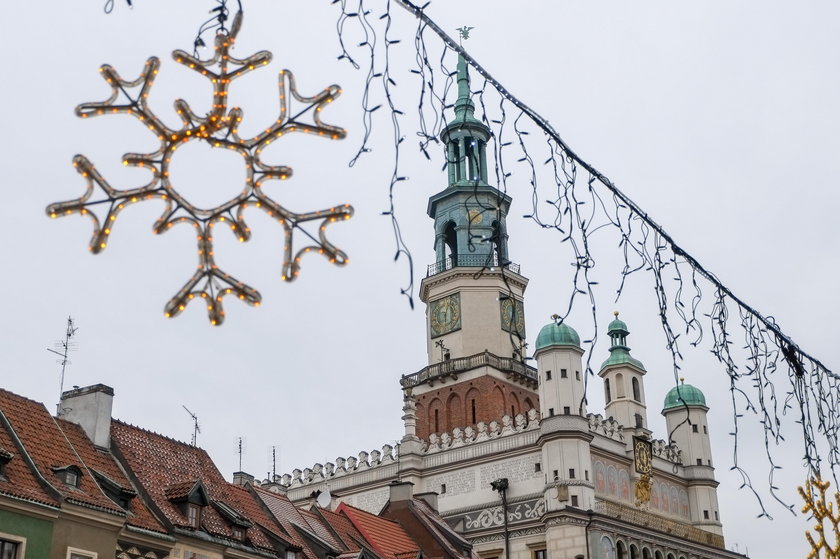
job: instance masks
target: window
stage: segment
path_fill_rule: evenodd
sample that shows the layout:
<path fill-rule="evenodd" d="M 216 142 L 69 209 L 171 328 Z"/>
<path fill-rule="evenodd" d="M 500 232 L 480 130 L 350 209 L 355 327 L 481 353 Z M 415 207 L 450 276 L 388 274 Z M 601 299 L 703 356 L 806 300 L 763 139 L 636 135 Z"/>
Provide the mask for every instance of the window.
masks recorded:
<path fill-rule="evenodd" d="M 445 482 L 444 484 L 441 484 L 440 489 L 440 494 L 445 494 L 447 489 Z"/>
<path fill-rule="evenodd" d="M 697 465 L 702 465 L 702 460 L 701 458 L 698 458 L 696 459 Z"/>
<path fill-rule="evenodd" d="M 605 398 L 607 403 L 611 402 L 611 392 L 610 383 L 609 379 L 605 379 Z"/>
<path fill-rule="evenodd" d="M 234 539 L 241 540 L 239 541 L 243 540 L 243 533 L 241 529 L 239 528 L 233 528 L 233 531 L 232 529 Z"/>
<path fill-rule="evenodd" d="M 638 428 L 642 428 L 644 427 L 642 415 L 638 413 L 634 415 L 635 423 L 635 427 Z"/>
<path fill-rule="evenodd" d="M 641 401 L 640 390 L 640 385 L 638 380 L 635 376 L 632 379 L 632 384 L 633 396 L 634 400 L 639 402 Z"/>
<path fill-rule="evenodd" d="M 574 495 L 572 495 L 571 498 L 571 505 L 574 507 L 578 507 L 578 496 Z"/>
<path fill-rule="evenodd" d="M 574 468 L 570 468 L 569 471 L 569 478 L 571 479 L 575 479 L 575 470 Z"/>
<path fill-rule="evenodd" d="M 719 520 L 718 511 L 714 511 L 714 516 L 716 521 L 718 521 Z"/>
<path fill-rule="evenodd" d="M 559 479 L 559 471 L 557 470 L 553 470 L 553 478 L 555 481 Z"/>
<path fill-rule="evenodd" d="M 286 559 L 296 559 L 296 552 L 294 551 L 286 551 Z"/>
<path fill-rule="evenodd" d="M 575 371 L 576 380 L 580 380 L 580 371 L 575 370 L 577 371 Z"/>
<path fill-rule="evenodd" d="M 551 417 L 555 415 L 555 413 L 554 408 L 549 408 L 549 416 Z"/>
<path fill-rule="evenodd" d="M 98 554 L 96 552 L 92 552 L 70 547 L 68 547 L 67 552 L 67 559 L 97 559 Z"/>
<path fill-rule="evenodd" d="M 434 413 L 434 418 L 435 432 L 439 432 L 439 410 L 435 408 Z"/>
<path fill-rule="evenodd" d="M 538 550 L 534 550 L 532 557 L 534 559 L 547 559 L 547 551 L 544 549 L 540 549 Z"/>
<path fill-rule="evenodd" d="M 552 378 L 552 374 L 551 370 L 547 370 L 546 373 L 546 380 L 551 380 Z"/>
<path fill-rule="evenodd" d="M 541 464 L 540 462 L 536 462 L 534 466 L 534 471 L 537 472 L 541 472 Z"/>
<path fill-rule="evenodd" d="M 475 399 L 471 399 L 471 405 L 472 423 L 475 424 L 476 422 L 476 406 Z"/>
<path fill-rule="evenodd" d="M 198 505 L 191 503 L 187 503 L 187 517 L 189 524 L 192 528 L 198 529 L 200 526 L 200 509 Z"/>
<path fill-rule="evenodd" d="M 25 541 L 13 541 L 2 539 L 5 535 L 0 533 L 0 559 L 18 559 L 23 557 Z"/>
<path fill-rule="evenodd" d="M 563 411 L 565 416 L 566 415 L 570 415 L 570 407 L 568 406 L 564 406 Z"/>
<path fill-rule="evenodd" d="M 704 434 L 708 434 L 707 430 L 707 426 L 705 425 L 703 425 L 703 432 Z"/>
<path fill-rule="evenodd" d="M 585 470 L 585 480 L 588 481 L 589 481 L 589 471 L 587 470 Z"/>
<path fill-rule="evenodd" d="M 565 369 L 561 369 L 561 378 L 567 378 L 567 370 Z"/>
<path fill-rule="evenodd" d="M 704 509 L 703 514 L 704 519 L 708 520 L 709 518 L 709 511 Z"/>
<path fill-rule="evenodd" d="M 698 431 L 698 426 L 695 424 L 693 424 L 692 427 L 692 431 L 693 433 L 697 433 Z"/>

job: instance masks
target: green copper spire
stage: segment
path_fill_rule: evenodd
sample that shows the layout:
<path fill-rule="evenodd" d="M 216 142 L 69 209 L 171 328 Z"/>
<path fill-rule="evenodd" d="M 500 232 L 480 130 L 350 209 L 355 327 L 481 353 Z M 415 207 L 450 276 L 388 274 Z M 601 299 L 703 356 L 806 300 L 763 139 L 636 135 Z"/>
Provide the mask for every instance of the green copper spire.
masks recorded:
<path fill-rule="evenodd" d="M 626 338 L 630 334 L 626 324 L 617 318 L 619 314 L 616 310 L 614 314 L 615 318 L 608 326 L 608 334 L 611 340 L 610 355 L 608 359 L 602 364 L 601 369 L 605 368 L 612 365 L 618 365 L 629 364 L 645 372 L 644 365 L 638 360 L 634 358 L 630 355 L 630 349 L 626 344 Z"/>
<path fill-rule="evenodd" d="M 455 122 L 464 122 L 468 120 L 478 122 L 474 116 L 474 111 L 475 107 L 471 98 L 470 79 L 465 58 L 459 54 L 457 69 L 458 97 L 455 104 Z"/>

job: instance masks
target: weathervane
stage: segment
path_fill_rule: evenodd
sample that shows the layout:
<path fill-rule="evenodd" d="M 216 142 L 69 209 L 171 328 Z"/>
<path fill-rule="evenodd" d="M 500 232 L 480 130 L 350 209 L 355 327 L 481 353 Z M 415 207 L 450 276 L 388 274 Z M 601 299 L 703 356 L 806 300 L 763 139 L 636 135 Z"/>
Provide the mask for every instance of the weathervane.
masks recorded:
<path fill-rule="evenodd" d="M 461 27 L 456 29 L 459 33 L 460 37 L 460 39 L 465 40 L 469 39 L 470 31 L 475 28 L 471 26 L 463 26 Z"/>
<path fill-rule="evenodd" d="M 83 103 L 76 108 L 77 115 L 83 118 L 112 114 L 128 114 L 138 119 L 159 141 L 158 149 L 150 153 L 129 153 L 123 156 L 123 165 L 148 171 L 151 175 L 146 185 L 129 189 L 115 189 L 84 155 L 76 155 L 72 163 L 88 184 L 85 193 L 77 199 L 50 204 L 45 211 L 52 218 L 78 214 L 89 217 L 95 229 L 88 248 L 95 254 L 105 250 L 120 211 L 133 204 L 151 200 L 162 200 L 165 209 L 153 226 L 154 233 L 161 235 L 177 224 L 187 223 L 195 229 L 198 258 L 197 270 L 165 306 L 166 317 L 178 316 L 192 300 L 201 300 L 213 325 L 220 325 L 224 320 L 223 297 L 232 295 L 253 306 L 260 305 L 260 292 L 221 270 L 214 259 L 214 227 L 228 228 L 241 243 L 249 240 L 252 233 L 243 216 L 244 210 L 255 206 L 284 227 L 285 241 L 281 280 L 292 281 L 298 276 L 301 258 L 306 253 L 319 253 L 338 266 L 348 262 L 346 254 L 328 241 L 325 232 L 329 224 L 351 218 L 354 209 L 348 204 L 304 213 L 292 212 L 268 196 L 262 187 L 268 182 L 288 179 L 292 174 L 291 167 L 263 162 L 262 152 L 273 142 L 290 133 L 301 132 L 335 140 L 345 138 L 345 129 L 321 122 L 321 111 L 342 93 L 338 85 L 332 85 L 310 97 L 299 95 L 291 71 L 281 70 L 279 76 L 279 117 L 252 138 L 241 138 L 239 128 L 243 118 L 242 108 L 228 106 L 228 94 L 232 81 L 271 62 L 272 54 L 263 50 L 241 60 L 230 54 L 242 21 L 242 11 L 236 15 L 230 31 L 223 27 L 217 31 L 213 56 L 204 61 L 181 50 L 173 51 L 175 61 L 207 78 L 212 84 L 213 95 L 211 109 L 204 115 L 196 114 L 184 99 L 175 100 L 175 108 L 181 120 L 179 127 L 169 128 L 148 105 L 148 96 L 161 64 L 157 57 L 149 58 L 140 77 L 132 81 L 124 79 L 107 63 L 99 70 L 112 89 L 106 101 Z M 202 142 L 214 149 L 231 151 L 242 155 L 246 178 L 238 193 L 222 204 L 209 209 L 199 207 L 185 197 L 170 176 L 171 162 L 178 148 L 195 141 Z M 307 246 L 294 247 L 301 234 L 313 242 Z M 291 98 L 305 106 L 290 111 Z M 311 124 L 299 119 L 311 112 Z M 303 228 L 309 222 L 317 222 L 312 231 Z"/>

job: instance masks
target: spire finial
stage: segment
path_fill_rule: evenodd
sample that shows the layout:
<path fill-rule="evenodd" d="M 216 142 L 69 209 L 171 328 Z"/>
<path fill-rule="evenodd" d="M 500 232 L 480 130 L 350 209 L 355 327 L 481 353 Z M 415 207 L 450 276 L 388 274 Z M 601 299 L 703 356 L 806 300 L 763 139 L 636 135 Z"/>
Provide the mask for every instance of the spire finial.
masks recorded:
<path fill-rule="evenodd" d="M 619 311 L 614 311 L 614 313 L 613 313 L 615 318 L 618 319 L 619 315 Z"/>
<path fill-rule="evenodd" d="M 684 377 L 680 377 L 680 379 L 679 379 L 682 385 L 683 383 L 684 385 L 685 379 Z"/>
<path fill-rule="evenodd" d="M 552 314 L 550 318 L 556 323 L 560 318 L 560 316 L 559 315 L 555 313 L 556 314 Z"/>

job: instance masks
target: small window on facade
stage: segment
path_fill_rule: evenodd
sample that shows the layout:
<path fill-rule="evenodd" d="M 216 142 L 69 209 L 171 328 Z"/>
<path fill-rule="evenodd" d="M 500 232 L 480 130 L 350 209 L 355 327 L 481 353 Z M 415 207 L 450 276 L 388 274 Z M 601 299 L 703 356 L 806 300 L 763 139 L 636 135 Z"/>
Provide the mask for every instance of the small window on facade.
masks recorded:
<path fill-rule="evenodd" d="M 610 403 L 611 401 L 611 392 L 610 383 L 609 379 L 605 379 L 604 388 L 605 386 L 605 395 L 606 403 Z"/>
<path fill-rule="evenodd" d="M 634 415 L 635 421 L 635 427 L 638 428 L 642 428 L 644 427 L 643 422 L 643 418 L 640 414 L 636 414 Z"/>
<path fill-rule="evenodd" d="M 633 399 L 636 401 L 641 402 L 640 387 L 639 382 L 637 378 L 633 377 L 632 379 L 632 383 Z"/>
<path fill-rule="evenodd" d="M 708 458 L 707 463 L 710 466 L 712 466 L 710 458 L 709 460 Z"/>
<path fill-rule="evenodd" d="M 435 432 L 439 432 L 439 410 L 435 408 L 434 413 L 434 418 Z"/>
<path fill-rule="evenodd" d="M 708 510 L 704 510 L 703 513 L 704 519 L 708 520 L 709 518 L 709 512 Z"/>
<path fill-rule="evenodd" d="M 476 422 L 476 406 L 475 399 L 471 399 L 471 403 L 472 423 L 475 424 Z"/>
<path fill-rule="evenodd" d="M 546 380 L 551 380 L 552 378 L 552 374 L 551 370 L 547 370 L 546 373 Z"/>
<path fill-rule="evenodd" d="M 695 424 L 693 424 L 692 427 L 692 432 L 697 433 L 698 431 L 698 426 Z"/>
<path fill-rule="evenodd" d="M 714 511 L 714 516 L 716 521 L 719 520 L 718 511 Z"/>
<path fill-rule="evenodd" d="M 80 484 L 80 477 L 78 472 L 73 469 L 68 469 L 63 472 L 62 477 L 64 483 L 70 486 L 78 488 Z"/>
<path fill-rule="evenodd" d="M 534 466 L 535 466 L 534 469 L 535 472 L 540 472 L 541 470 L 541 464 L 540 462 L 536 462 Z"/>
<path fill-rule="evenodd" d="M 573 507 L 577 507 L 578 505 L 578 496 L 574 495 L 572 495 L 571 498 L 571 504 Z"/>
<path fill-rule="evenodd" d="M 585 470 L 585 480 L 588 481 L 589 481 L 589 474 L 588 470 Z"/>
<path fill-rule="evenodd" d="M 551 417 L 555 415 L 554 408 L 549 408 L 549 416 Z"/>
<path fill-rule="evenodd" d="M 555 481 L 559 479 L 559 471 L 557 470 L 553 470 L 553 478 Z"/>
<path fill-rule="evenodd" d="M 233 538 L 241 541 L 243 538 L 243 534 L 242 530 L 238 528 L 234 528 L 233 531 Z"/>
<path fill-rule="evenodd" d="M 570 415 L 570 407 L 568 406 L 564 406 L 563 411 L 565 416 L 566 415 Z"/>
<path fill-rule="evenodd" d="M 567 378 L 567 369 L 561 369 L 561 378 Z"/>
<path fill-rule="evenodd" d="M 580 380 L 580 371 L 577 371 L 576 369 L 575 374 L 576 380 Z"/>
<path fill-rule="evenodd" d="M 697 465 L 702 465 L 702 460 L 703 459 L 700 458 L 696 459 Z"/>
<path fill-rule="evenodd" d="M 707 430 L 707 426 L 705 425 L 703 425 L 703 432 L 704 434 L 708 434 Z"/>
<path fill-rule="evenodd" d="M 571 479 L 575 479 L 575 469 L 571 468 L 570 470 L 569 468 L 569 478 Z"/>
<path fill-rule="evenodd" d="M 544 548 L 539 550 L 534 550 L 532 557 L 534 559 L 547 559 L 547 552 Z"/>
<path fill-rule="evenodd" d="M 441 484 L 440 488 L 440 492 L 441 494 L 445 494 L 447 489 L 446 484 Z"/>
<path fill-rule="evenodd" d="M 286 551 L 286 559 L 296 559 L 296 552 L 294 551 Z"/>
<path fill-rule="evenodd" d="M 19 555 L 19 542 L 15 542 L 4 540 L 0 540 L 0 558 L 4 558 L 17 559 Z"/>
<path fill-rule="evenodd" d="M 91 552 L 75 548 L 69 547 L 67 553 L 67 559 L 97 559 L 98 555 L 96 552 Z M 6 558 L 5 554 L 1 556 L 3 559 L 7 559 Z"/>

